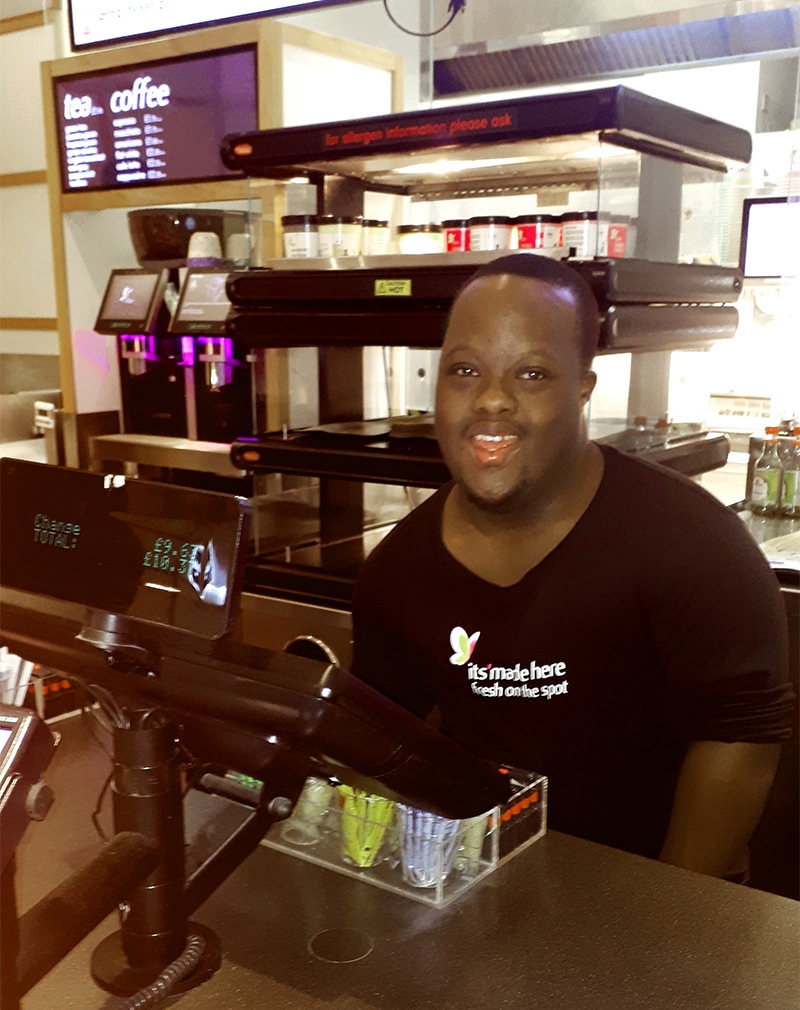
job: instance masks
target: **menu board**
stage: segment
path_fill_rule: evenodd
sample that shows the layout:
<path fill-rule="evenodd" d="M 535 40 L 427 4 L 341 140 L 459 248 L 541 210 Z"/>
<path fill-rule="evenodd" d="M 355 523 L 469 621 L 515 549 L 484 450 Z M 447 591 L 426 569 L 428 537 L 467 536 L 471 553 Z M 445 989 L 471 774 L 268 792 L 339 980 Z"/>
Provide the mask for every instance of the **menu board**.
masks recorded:
<path fill-rule="evenodd" d="M 252 46 L 108 70 L 97 74 L 58 78 L 54 83 L 63 191 L 116 188 L 222 178 L 237 174 L 224 167 L 219 154 L 220 141 L 227 133 L 257 129 L 256 47 Z"/>
<path fill-rule="evenodd" d="M 232 20 L 270 15 L 277 15 L 324 6 L 360 2 L 360 0 L 229 0 L 222 6 L 210 0 L 158 0 L 154 2 L 123 2 L 104 0 L 69 0 L 72 48 L 76 50 L 98 46 L 122 40 L 152 36 L 189 28 L 197 28 Z"/>

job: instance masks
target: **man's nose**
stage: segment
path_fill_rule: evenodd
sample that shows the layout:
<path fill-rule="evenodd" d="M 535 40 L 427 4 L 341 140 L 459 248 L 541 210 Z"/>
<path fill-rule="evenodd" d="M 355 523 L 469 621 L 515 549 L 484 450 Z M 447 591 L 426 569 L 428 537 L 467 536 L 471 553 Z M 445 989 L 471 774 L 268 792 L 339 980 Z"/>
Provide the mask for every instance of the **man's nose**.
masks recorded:
<path fill-rule="evenodd" d="M 496 375 L 485 376 L 475 398 L 474 407 L 477 411 L 485 412 L 491 414 L 497 414 L 512 411 L 516 408 L 516 400 L 502 376 Z"/>

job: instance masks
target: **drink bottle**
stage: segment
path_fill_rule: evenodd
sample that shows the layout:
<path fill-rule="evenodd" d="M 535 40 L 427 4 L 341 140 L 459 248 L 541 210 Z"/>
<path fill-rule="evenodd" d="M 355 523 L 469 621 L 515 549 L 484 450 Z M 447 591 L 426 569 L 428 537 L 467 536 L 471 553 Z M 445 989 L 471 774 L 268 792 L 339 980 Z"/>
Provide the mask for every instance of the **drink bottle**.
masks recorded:
<path fill-rule="evenodd" d="M 796 428 L 797 422 L 796 418 L 792 417 L 785 417 L 780 420 L 778 428 L 778 454 L 783 465 L 791 457 L 793 448 L 792 444 L 793 434 Z"/>
<path fill-rule="evenodd" d="M 763 453 L 756 463 L 751 495 L 751 511 L 756 514 L 774 515 L 779 512 L 783 468 L 778 452 L 778 426 L 765 428 L 766 434 Z"/>
<path fill-rule="evenodd" d="M 795 428 L 791 453 L 784 463 L 783 474 L 783 489 L 781 501 L 781 515 L 791 518 L 800 518 L 800 428 Z"/>

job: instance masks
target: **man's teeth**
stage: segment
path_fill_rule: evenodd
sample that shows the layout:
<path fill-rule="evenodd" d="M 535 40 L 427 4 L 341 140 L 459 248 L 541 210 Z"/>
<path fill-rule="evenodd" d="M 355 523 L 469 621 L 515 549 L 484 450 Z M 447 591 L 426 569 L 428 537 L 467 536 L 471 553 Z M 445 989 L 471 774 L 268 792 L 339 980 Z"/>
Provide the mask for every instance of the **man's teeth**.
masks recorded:
<path fill-rule="evenodd" d="M 474 436 L 475 441 L 491 442 L 496 443 L 507 441 L 511 441 L 517 437 L 513 435 L 497 435 L 479 434 Z"/>

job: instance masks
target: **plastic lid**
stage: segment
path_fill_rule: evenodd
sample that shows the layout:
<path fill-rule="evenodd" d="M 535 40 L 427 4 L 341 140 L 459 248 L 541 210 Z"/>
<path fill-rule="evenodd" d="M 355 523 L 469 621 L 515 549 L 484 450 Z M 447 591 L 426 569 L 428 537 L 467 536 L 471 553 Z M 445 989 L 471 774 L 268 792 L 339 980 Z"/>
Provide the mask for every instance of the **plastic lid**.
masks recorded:
<path fill-rule="evenodd" d="M 555 222 L 559 219 L 555 216 L 550 214 L 536 214 L 532 215 L 517 216 L 516 221 L 516 225 L 527 224 Z"/>
<path fill-rule="evenodd" d="M 319 219 L 317 215 L 287 215 L 282 217 L 281 218 L 281 222 L 284 227 L 288 225 L 314 225 L 318 224 Z"/>
<path fill-rule="evenodd" d="M 511 226 L 515 221 L 510 217 L 504 216 L 480 216 L 478 217 L 473 217 L 469 219 L 469 226 L 490 225 L 506 225 Z"/>
<path fill-rule="evenodd" d="M 322 215 L 318 217 L 318 225 L 347 224 L 360 224 L 361 220 L 359 217 L 346 216 Z"/>
<path fill-rule="evenodd" d="M 367 219 L 363 219 L 361 222 L 363 228 L 389 228 L 389 220 Z"/>
<path fill-rule="evenodd" d="M 442 221 L 442 228 L 464 229 L 468 227 L 469 223 L 468 219 L 450 219 Z"/>
<path fill-rule="evenodd" d="M 399 234 L 428 233 L 432 233 L 441 234 L 441 226 L 437 224 L 419 224 L 417 225 L 400 225 L 397 230 Z"/>
<path fill-rule="evenodd" d="M 582 212 L 568 212 L 561 215 L 561 221 L 567 221 L 590 220 L 596 221 L 598 217 L 597 211 L 584 211 Z"/>

